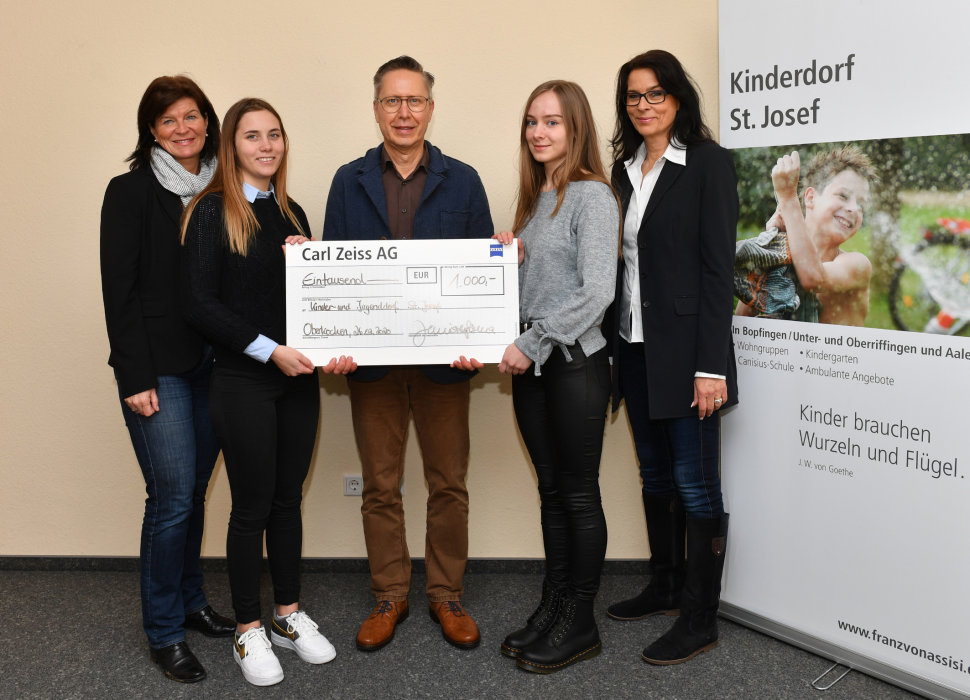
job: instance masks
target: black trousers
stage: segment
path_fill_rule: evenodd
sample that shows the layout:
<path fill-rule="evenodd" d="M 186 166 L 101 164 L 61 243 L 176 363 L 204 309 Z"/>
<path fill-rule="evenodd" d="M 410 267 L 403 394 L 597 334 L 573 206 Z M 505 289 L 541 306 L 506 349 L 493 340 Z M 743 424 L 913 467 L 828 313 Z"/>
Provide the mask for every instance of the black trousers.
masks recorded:
<path fill-rule="evenodd" d="M 299 571 L 302 546 L 302 523 L 301 508 L 303 484 L 308 472 L 316 437 L 320 405 L 317 373 L 287 378 L 272 364 L 250 372 L 222 367 L 217 365 L 213 378 L 210 399 L 213 424 L 222 446 L 231 491 L 232 505 L 227 537 L 227 564 L 235 616 L 240 623 L 260 620 L 259 584 L 264 532 L 276 605 L 298 603 L 300 591 Z"/>
<path fill-rule="evenodd" d="M 592 600 L 597 592 L 607 543 L 607 531 L 598 482 L 602 445 L 611 380 L 607 349 L 603 348 L 587 358 L 577 344 L 569 348 L 573 360 L 567 362 L 560 349 L 555 348 L 537 378 L 532 369 L 513 377 L 513 403 L 518 426 L 535 468 L 541 504 L 541 521 L 546 562 L 546 577 L 552 585 L 566 589 L 578 599 Z"/>

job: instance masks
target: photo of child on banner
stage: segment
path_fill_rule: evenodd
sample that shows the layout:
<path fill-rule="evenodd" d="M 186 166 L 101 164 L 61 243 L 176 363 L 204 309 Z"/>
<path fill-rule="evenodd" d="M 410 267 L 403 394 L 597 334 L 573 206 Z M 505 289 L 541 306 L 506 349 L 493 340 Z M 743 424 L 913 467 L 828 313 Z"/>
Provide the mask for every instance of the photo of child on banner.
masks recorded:
<path fill-rule="evenodd" d="M 735 265 L 736 315 L 843 325 L 967 335 L 970 329 L 970 198 L 959 175 L 970 168 L 965 136 L 959 135 L 873 141 L 859 144 L 801 146 L 776 159 L 771 171 L 771 194 L 777 205 L 764 230 L 753 237 L 739 232 Z M 778 154 L 779 148 L 757 148 L 734 151 L 741 180 L 757 166 L 763 172 L 770 151 Z M 763 175 L 759 184 L 741 189 L 742 208 L 753 214 L 766 198 Z M 808 152 L 807 163 L 803 168 L 801 154 Z"/>

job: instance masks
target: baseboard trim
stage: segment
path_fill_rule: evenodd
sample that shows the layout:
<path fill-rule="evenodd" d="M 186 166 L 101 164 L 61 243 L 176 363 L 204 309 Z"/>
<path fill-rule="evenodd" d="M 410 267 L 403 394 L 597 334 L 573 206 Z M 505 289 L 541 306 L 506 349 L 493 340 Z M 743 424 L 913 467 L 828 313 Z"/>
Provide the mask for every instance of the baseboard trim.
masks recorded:
<path fill-rule="evenodd" d="M 139 567 L 138 557 L 19 556 L 0 556 L 0 571 L 85 571 L 126 572 L 137 571 Z M 545 560 L 520 558 L 475 558 L 468 561 L 466 568 L 467 574 L 543 574 Z M 354 573 L 367 574 L 369 570 L 366 558 L 306 558 L 302 560 L 301 570 L 307 573 Z M 649 573 L 649 560 L 612 560 L 604 561 L 603 574 L 612 575 L 643 575 Z M 208 572 L 226 572 L 226 557 L 202 557 L 202 569 Z M 424 558 L 413 558 L 412 569 L 414 573 L 426 573 Z"/>

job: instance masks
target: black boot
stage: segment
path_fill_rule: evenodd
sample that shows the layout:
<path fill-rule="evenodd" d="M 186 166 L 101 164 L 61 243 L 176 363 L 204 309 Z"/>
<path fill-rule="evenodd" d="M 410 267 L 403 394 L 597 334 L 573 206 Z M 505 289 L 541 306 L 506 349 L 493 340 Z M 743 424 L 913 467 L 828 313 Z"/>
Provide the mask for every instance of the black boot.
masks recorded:
<path fill-rule="evenodd" d="M 509 634 L 501 645 L 501 651 L 504 655 L 514 658 L 518 657 L 521 650 L 541 637 L 550 630 L 556 621 L 563 595 L 562 589 L 555 588 L 548 580 L 544 580 L 542 598 L 538 607 L 528 619 L 525 627 Z"/>
<path fill-rule="evenodd" d="M 579 600 L 569 595 L 562 597 L 558 618 L 550 631 L 520 651 L 517 662 L 517 667 L 531 672 L 543 674 L 553 673 L 577 662 L 597 656 L 601 650 L 601 642 L 593 615 L 593 600 Z"/>
<path fill-rule="evenodd" d="M 651 577 L 647 586 L 635 597 L 611 605 L 606 612 L 609 617 L 623 621 L 638 620 L 652 615 L 661 614 L 674 616 L 678 614 L 679 600 L 684 577 L 685 539 L 685 515 L 679 497 L 655 496 L 644 494 L 643 498 L 651 556 Z"/>
<path fill-rule="evenodd" d="M 718 639 L 717 617 L 729 516 L 725 514 L 718 519 L 687 519 L 687 544 L 688 550 L 686 579 L 681 598 L 680 617 L 669 631 L 643 651 L 641 658 L 646 662 L 657 665 L 669 665 L 681 663 L 715 647 Z"/>

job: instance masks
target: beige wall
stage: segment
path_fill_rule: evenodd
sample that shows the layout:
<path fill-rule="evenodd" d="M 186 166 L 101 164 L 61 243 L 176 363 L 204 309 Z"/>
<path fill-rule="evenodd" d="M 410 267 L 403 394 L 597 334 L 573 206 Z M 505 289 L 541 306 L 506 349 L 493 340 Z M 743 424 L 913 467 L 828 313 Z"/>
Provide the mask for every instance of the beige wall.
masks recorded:
<path fill-rule="evenodd" d="M 716 0 L 609 2 L 599 11 L 586 0 L 524 3 L 513 0 L 396 2 L 255 2 L 244 0 L 142 5 L 127 0 L 0 2 L 4 28 L 0 51 L 2 82 L 0 193 L 3 215 L 0 267 L 4 344 L 0 359 L 0 555 L 137 556 L 144 487 L 122 420 L 107 356 L 98 267 L 98 221 L 103 189 L 134 145 L 136 104 L 151 77 L 189 72 L 208 93 L 220 115 L 239 97 L 256 94 L 276 105 L 291 137 L 291 192 L 307 211 L 314 232 L 321 231 L 326 194 L 335 169 L 380 140 L 371 109 L 371 75 L 385 59 L 411 52 L 437 76 L 436 110 L 428 138 L 449 154 L 476 166 L 484 181 L 497 227 L 509 226 L 515 191 L 518 124 L 524 100 L 535 84 L 554 77 L 576 80 L 588 91 L 603 141 L 612 128 L 611 97 L 616 69 L 627 58 L 647 48 L 666 48 L 678 54 L 702 87 L 708 121 L 716 120 Z M 473 557 L 542 557 L 535 480 L 513 422 L 509 381 L 490 366 L 472 384 L 471 553 Z M 358 499 L 342 496 L 342 474 L 360 473 L 344 380 L 321 379 L 322 421 L 304 504 L 306 557 L 364 557 Z M 601 480 L 610 533 L 610 558 L 643 557 L 647 552 L 632 443 L 622 412 L 608 424 Z M 423 554 L 425 489 L 414 435 L 409 443 L 405 496 L 412 553 Z M 225 469 L 220 461 L 211 484 L 204 554 L 222 557 L 229 503 Z"/>

